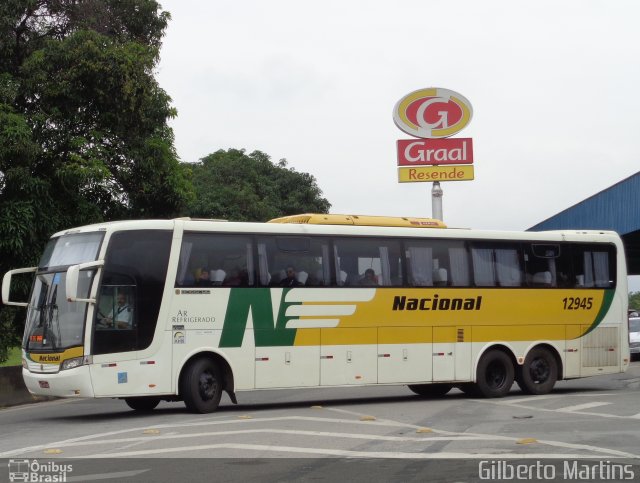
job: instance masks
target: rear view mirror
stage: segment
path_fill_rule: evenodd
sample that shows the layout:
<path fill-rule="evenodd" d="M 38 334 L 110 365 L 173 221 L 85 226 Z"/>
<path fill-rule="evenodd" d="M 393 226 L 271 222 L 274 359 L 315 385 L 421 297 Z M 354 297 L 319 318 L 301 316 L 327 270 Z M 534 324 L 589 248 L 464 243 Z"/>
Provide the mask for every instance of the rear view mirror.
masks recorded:
<path fill-rule="evenodd" d="M 9 300 L 10 295 L 11 279 L 14 274 L 20 274 L 34 272 L 36 271 L 37 267 L 28 267 L 30 268 L 15 269 L 8 272 L 4 275 L 2 285 L 2 300 L 3 304 L 7 305 L 18 306 L 28 306 L 28 302 L 13 302 Z"/>
<path fill-rule="evenodd" d="M 78 284 L 79 274 L 81 270 L 92 268 L 100 267 L 104 265 L 104 260 L 94 261 L 70 266 L 67 270 L 65 287 L 66 291 L 66 299 L 70 302 L 80 302 L 95 303 L 97 299 L 91 298 L 78 298 L 77 294 L 78 290 Z"/>

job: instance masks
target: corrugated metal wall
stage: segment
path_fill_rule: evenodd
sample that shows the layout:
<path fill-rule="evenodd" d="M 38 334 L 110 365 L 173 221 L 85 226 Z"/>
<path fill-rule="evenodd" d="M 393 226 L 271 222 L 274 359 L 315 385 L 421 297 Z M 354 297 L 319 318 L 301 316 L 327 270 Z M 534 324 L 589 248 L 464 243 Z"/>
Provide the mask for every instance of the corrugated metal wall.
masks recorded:
<path fill-rule="evenodd" d="M 613 230 L 622 235 L 640 230 L 640 171 L 634 175 L 614 185 L 530 228 L 529 231 L 535 231 L 572 228 L 579 229 L 604 229 Z"/>
<path fill-rule="evenodd" d="M 616 231 L 621 235 L 625 244 L 629 274 L 640 274 L 640 172 L 633 175 L 579 203 L 530 228 L 529 231 L 535 231 L 565 229 L 599 229 Z"/>

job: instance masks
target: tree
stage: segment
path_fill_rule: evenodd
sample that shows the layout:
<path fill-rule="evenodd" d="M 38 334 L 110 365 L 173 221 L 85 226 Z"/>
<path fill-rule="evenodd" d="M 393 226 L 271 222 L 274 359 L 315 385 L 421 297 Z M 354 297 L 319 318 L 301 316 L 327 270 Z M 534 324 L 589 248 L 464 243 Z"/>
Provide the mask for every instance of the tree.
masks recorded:
<path fill-rule="evenodd" d="M 629 309 L 634 309 L 632 310 L 640 311 L 640 291 L 636 291 L 638 292 L 629 292 Z"/>
<path fill-rule="evenodd" d="M 35 264 L 48 236 L 62 228 L 113 219 L 176 215 L 193 195 L 187 167 L 179 163 L 173 145 L 173 134 L 166 121 L 177 114 L 167 94 L 157 84 L 153 72 L 159 58 L 159 50 L 169 17 L 154 0 L 3 0 L 0 4 L 0 271 Z M 24 311 L 7 312 L 3 307 L 0 323 L 5 325 L 10 317 L 16 330 L 2 336 L 15 341 L 22 328 L 18 321 L 24 318 Z M 5 342 L 0 339 L 0 361 Z"/>
<path fill-rule="evenodd" d="M 272 163 L 268 155 L 257 150 L 248 155 L 242 149 L 217 150 L 191 166 L 196 199 L 188 206 L 188 215 L 198 217 L 221 218 L 236 221 L 262 221 L 281 216 L 306 212 L 327 213 L 331 205 L 323 196 L 314 176 L 288 168 L 286 160 L 282 159 L 276 164 Z"/>

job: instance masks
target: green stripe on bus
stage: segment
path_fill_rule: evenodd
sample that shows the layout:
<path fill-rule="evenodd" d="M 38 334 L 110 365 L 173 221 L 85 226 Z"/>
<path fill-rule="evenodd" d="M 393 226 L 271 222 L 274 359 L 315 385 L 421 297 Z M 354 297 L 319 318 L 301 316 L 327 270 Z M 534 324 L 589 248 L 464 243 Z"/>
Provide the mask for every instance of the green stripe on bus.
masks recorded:
<path fill-rule="evenodd" d="M 605 289 L 604 291 L 603 300 L 599 311 L 594 321 L 587 331 L 583 335 L 583 336 L 588 334 L 596 328 L 602 321 L 608 312 L 610 308 L 614 298 L 615 293 L 615 289 Z"/>

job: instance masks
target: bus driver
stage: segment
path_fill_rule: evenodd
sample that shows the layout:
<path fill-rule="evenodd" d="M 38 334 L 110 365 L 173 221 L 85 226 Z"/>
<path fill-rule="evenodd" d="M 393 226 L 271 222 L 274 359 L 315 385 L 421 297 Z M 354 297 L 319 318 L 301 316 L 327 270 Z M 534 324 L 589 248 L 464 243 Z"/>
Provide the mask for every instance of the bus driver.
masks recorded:
<path fill-rule="evenodd" d="M 131 308 L 127 301 L 125 293 L 119 292 L 117 296 L 117 306 L 113 308 L 110 315 L 101 319 L 100 324 L 107 328 L 128 329 L 132 329 L 132 317 L 133 313 Z"/>

